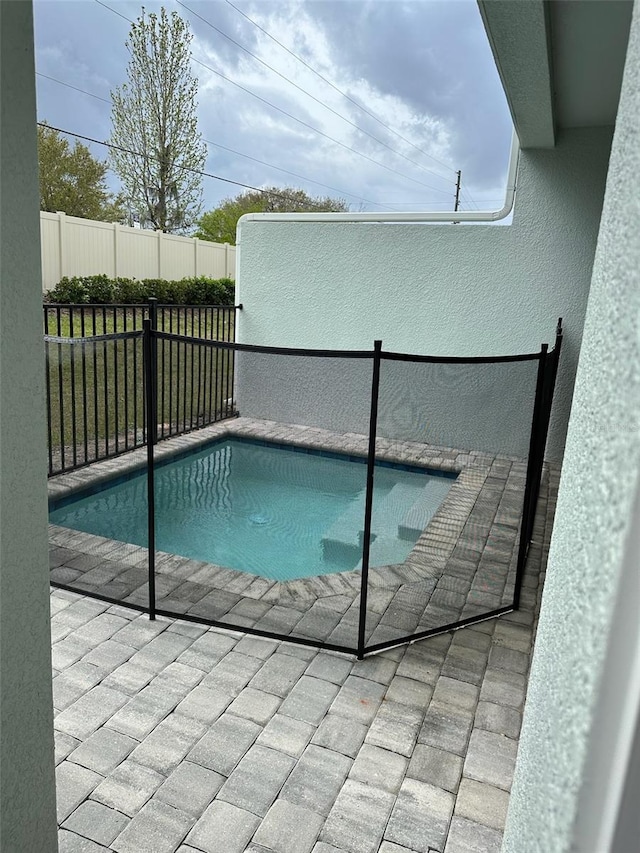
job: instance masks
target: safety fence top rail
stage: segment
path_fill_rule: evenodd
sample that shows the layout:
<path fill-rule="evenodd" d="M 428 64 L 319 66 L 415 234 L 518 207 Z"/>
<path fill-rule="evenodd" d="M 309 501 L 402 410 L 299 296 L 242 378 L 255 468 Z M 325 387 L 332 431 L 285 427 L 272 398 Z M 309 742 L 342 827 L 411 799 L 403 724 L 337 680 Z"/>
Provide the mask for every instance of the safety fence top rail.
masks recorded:
<path fill-rule="evenodd" d="M 263 345 L 255 345 L 218 341 L 152 330 L 155 339 L 207 346 L 212 348 L 242 352 L 251 352 L 278 355 L 336 358 L 371 359 L 376 357 L 376 350 L 331 350 L 279 347 Z M 447 364 L 452 363 L 469 364 L 501 363 L 540 360 L 541 352 L 528 353 L 513 355 L 487 356 L 436 356 L 379 351 L 380 358 L 386 360 Z"/>
<path fill-rule="evenodd" d="M 501 363 L 525 361 L 540 360 L 540 352 L 528 353 L 514 355 L 492 356 L 436 356 L 413 354 L 390 352 L 380 352 L 381 360 L 414 362 L 423 363 L 454 364 L 482 364 Z"/>
<path fill-rule="evenodd" d="M 152 330 L 152 334 L 156 339 L 188 344 L 208 346 L 212 348 L 244 352 L 252 352 L 282 355 L 317 357 L 336 357 L 359 359 L 372 359 L 374 355 L 374 350 L 321 350 L 253 345 L 216 341 L 195 337 L 173 334 Z"/>

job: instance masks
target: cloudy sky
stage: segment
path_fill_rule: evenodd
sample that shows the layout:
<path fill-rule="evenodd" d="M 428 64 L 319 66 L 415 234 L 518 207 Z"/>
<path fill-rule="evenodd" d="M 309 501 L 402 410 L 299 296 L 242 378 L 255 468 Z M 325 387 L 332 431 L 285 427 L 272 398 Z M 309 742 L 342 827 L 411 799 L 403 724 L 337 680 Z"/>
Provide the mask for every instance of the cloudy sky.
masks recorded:
<path fill-rule="evenodd" d="M 198 111 L 200 132 L 208 144 L 207 172 L 251 186 L 297 186 L 314 195 L 340 196 L 355 210 L 452 210 L 457 169 L 462 170 L 462 210 L 495 209 L 502 207 L 512 130 L 510 117 L 475 0 L 197 0 L 145 2 L 147 11 L 176 10 L 189 24 L 194 37 L 192 72 L 199 80 Z M 38 118 L 60 128 L 105 141 L 110 135 L 110 91 L 126 81 L 128 21 L 138 18 L 142 4 L 128 0 L 34 0 Z M 204 211 L 213 208 L 222 198 L 234 195 L 243 188 L 207 177 L 203 179 Z M 93 154 L 106 160 L 106 148 L 90 144 Z"/>

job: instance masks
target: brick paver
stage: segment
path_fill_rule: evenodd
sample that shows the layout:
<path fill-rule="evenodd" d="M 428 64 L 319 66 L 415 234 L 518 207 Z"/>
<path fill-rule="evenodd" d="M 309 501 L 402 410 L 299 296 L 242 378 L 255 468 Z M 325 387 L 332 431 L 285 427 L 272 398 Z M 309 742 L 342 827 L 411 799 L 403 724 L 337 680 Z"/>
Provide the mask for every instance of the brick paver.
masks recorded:
<path fill-rule="evenodd" d="M 60 853 L 381 853 L 497 853 L 500 846 L 517 747 L 541 584 L 538 580 L 548 552 L 553 498 L 545 515 L 546 497 L 557 488 L 557 474 L 546 475 L 527 569 L 522 611 L 356 662 L 347 656 L 167 619 L 150 622 L 145 615 L 62 590 L 51 592 Z M 484 572 L 478 562 L 477 540 L 469 528 L 442 588 L 433 593 L 440 614 L 471 606 L 466 592 L 484 596 L 501 595 L 502 576 Z M 119 552 L 104 539 L 101 562 L 78 560 L 76 547 L 55 546 L 52 561 L 58 570 L 75 560 L 73 571 L 95 571 L 108 553 L 113 564 Z M 486 540 L 509 573 L 508 536 L 490 529 Z M 511 509 L 504 497 L 494 507 L 483 499 L 480 509 L 508 527 Z M 279 613 L 307 612 L 293 588 L 289 600 L 271 606 Z M 334 612 L 352 620 L 346 591 L 332 590 Z M 391 601 L 383 584 L 372 597 L 372 606 L 384 612 Z M 193 585 L 203 580 L 194 580 L 185 560 L 165 563 Z M 122 573 L 132 571 L 137 554 L 125 552 Z M 513 466 L 495 463 L 497 475 L 507 481 Z M 374 631 L 390 631 L 390 624 L 376 621 Z"/>

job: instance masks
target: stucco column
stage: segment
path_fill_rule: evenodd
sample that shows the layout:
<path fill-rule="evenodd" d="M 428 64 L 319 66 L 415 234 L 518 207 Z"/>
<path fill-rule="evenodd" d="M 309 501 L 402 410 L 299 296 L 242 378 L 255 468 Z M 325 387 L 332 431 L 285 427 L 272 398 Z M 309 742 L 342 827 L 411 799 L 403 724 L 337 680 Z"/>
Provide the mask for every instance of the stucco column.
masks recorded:
<path fill-rule="evenodd" d="M 592 278 L 535 649 L 503 848 L 504 853 L 574 853 L 627 853 L 638 848 L 637 824 L 639 775 L 632 762 L 636 726 L 640 718 L 640 631 L 638 627 L 640 536 L 640 4 L 635 3 Z M 628 837 L 632 819 L 636 821 L 635 835 Z"/>
<path fill-rule="evenodd" d="M 14 853 L 50 853 L 57 850 L 56 834 L 48 574 L 46 527 L 46 448 L 38 175 L 32 6 L 30 0 L 11 0 L 0 3 L 0 696 L 0 850 Z"/>

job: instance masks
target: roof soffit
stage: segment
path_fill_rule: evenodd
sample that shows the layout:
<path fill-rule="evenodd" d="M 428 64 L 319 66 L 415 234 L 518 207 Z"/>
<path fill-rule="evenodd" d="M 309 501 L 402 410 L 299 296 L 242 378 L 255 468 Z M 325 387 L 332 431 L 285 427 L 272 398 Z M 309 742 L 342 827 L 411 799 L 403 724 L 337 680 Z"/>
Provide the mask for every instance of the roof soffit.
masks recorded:
<path fill-rule="evenodd" d="M 477 0 L 480 11 L 501 79 L 516 131 L 522 148 L 540 148 L 553 147 L 555 143 L 549 14 L 548 4 L 542 0 Z"/>

